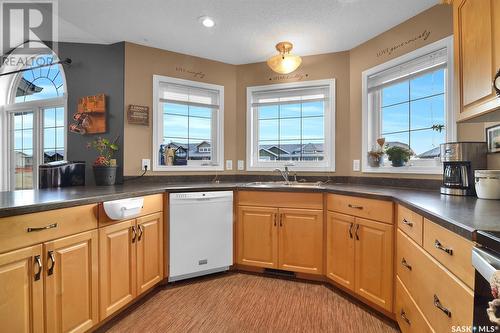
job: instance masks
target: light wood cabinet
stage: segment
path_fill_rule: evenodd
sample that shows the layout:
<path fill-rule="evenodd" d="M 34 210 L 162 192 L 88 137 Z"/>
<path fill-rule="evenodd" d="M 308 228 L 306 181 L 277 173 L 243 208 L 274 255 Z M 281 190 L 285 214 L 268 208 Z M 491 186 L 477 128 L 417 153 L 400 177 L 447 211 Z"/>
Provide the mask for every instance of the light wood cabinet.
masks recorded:
<path fill-rule="evenodd" d="M 500 107 L 500 99 L 496 95 L 492 84 L 495 74 L 500 68 L 500 0 L 453 0 L 454 20 L 454 38 L 455 74 L 458 82 L 459 96 L 459 110 L 458 121 L 484 114 Z"/>
<path fill-rule="evenodd" d="M 137 218 L 137 227 L 138 231 L 137 242 L 137 293 L 140 294 L 146 291 L 162 280 L 163 276 L 163 217 L 162 213 L 156 213 L 143 217 Z"/>
<path fill-rule="evenodd" d="M 351 216 L 332 212 L 327 212 L 327 245 L 326 250 L 327 264 L 326 273 L 327 277 L 350 290 L 354 290 L 354 259 L 355 253 L 353 233 L 355 218 Z"/>
<path fill-rule="evenodd" d="M 42 266 L 42 245 L 36 245 L 0 255 L 0 323 L 2 323 L 1 330 L 5 332 L 32 332 L 36 333 L 40 332 L 44 332 L 44 324 L 43 315 L 44 311 L 43 292 L 43 288 L 44 274 Z"/>
<path fill-rule="evenodd" d="M 400 328 L 403 333 L 432 333 L 434 332 L 427 320 L 412 298 L 409 292 L 398 277 L 396 277 L 396 304 L 395 306 L 396 318 Z"/>
<path fill-rule="evenodd" d="M 98 230 L 94 230 L 44 243 L 44 260 L 46 264 L 45 279 L 45 294 L 46 316 L 45 324 L 47 332 L 85 332 L 93 326 L 98 323 Z"/>
<path fill-rule="evenodd" d="M 278 255 L 279 268 L 281 269 L 313 274 L 322 274 L 323 270 L 323 210 L 297 209 L 279 208 L 279 238 L 278 242 L 279 246 Z"/>

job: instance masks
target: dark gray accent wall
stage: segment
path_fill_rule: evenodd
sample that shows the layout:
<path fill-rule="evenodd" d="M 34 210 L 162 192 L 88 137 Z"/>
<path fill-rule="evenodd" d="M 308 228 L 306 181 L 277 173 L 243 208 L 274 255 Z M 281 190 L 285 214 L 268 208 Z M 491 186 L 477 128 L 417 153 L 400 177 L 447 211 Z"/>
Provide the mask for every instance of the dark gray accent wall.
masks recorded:
<path fill-rule="evenodd" d="M 58 53 L 59 59 L 70 58 L 73 63 L 64 66 L 66 79 L 68 99 L 67 110 L 67 117 L 68 125 L 73 122 L 73 115 L 77 109 L 78 99 L 82 97 L 104 93 L 106 97 L 107 117 L 107 132 L 103 134 L 89 135 L 83 135 L 67 132 L 67 159 L 73 161 L 86 161 L 86 185 L 94 185 L 92 165 L 97 155 L 94 150 L 86 148 L 88 142 L 99 136 L 108 138 L 112 140 L 119 136 L 118 142 L 120 149 L 115 156 L 118 166 L 117 181 L 121 183 L 123 178 L 123 147 L 124 125 L 124 77 L 125 43 L 121 42 L 116 44 L 106 45 L 75 43 L 58 43 Z"/>

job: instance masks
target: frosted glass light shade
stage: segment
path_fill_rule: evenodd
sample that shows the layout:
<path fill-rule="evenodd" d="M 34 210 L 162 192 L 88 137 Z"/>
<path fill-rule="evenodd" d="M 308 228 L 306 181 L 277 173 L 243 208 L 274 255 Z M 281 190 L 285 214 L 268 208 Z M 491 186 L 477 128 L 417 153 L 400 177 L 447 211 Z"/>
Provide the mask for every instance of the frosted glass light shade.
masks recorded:
<path fill-rule="evenodd" d="M 300 56 L 289 54 L 278 54 L 268 59 L 267 62 L 268 66 L 275 72 L 282 74 L 288 74 L 296 70 L 301 64 L 302 60 Z"/>

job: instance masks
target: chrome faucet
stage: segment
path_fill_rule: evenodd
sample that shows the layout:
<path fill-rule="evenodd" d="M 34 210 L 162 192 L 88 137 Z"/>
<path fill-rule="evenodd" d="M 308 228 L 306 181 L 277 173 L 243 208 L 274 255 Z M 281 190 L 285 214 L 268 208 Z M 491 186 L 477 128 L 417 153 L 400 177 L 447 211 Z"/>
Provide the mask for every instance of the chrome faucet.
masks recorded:
<path fill-rule="evenodd" d="M 287 183 L 288 185 L 289 181 L 289 170 L 287 165 L 286 167 L 285 165 L 284 170 L 277 168 L 273 171 L 275 171 L 279 172 L 283 178 L 286 184 Z"/>

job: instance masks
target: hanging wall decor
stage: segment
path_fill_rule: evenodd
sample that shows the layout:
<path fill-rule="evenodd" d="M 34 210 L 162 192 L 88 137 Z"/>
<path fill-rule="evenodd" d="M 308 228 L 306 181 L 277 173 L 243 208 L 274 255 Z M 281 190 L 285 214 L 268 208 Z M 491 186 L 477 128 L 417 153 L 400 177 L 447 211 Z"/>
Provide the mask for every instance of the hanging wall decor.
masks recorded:
<path fill-rule="evenodd" d="M 149 107 L 147 106 L 135 105 L 131 104 L 128 108 L 127 113 L 127 120 L 129 124 L 133 124 L 149 126 Z"/>
<path fill-rule="evenodd" d="M 85 134 L 97 134 L 106 132 L 106 99 L 104 94 L 98 94 L 100 95 L 88 96 L 80 98 L 79 97 L 77 111 L 73 116 L 74 122 L 69 126 L 69 130 L 74 133 Z"/>

